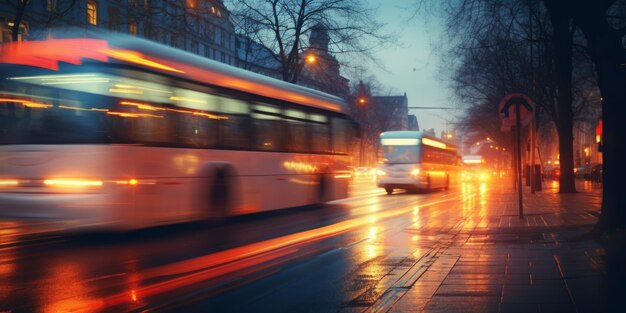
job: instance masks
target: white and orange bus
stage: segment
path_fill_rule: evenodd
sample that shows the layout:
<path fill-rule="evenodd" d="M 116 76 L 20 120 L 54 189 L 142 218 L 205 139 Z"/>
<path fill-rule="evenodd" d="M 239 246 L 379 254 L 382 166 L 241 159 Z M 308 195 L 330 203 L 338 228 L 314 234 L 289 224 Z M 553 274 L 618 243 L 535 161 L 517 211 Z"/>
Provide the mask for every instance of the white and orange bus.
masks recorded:
<path fill-rule="evenodd" d="M 394 189 L 415 190 L 447 189 L 457 178 L 459 170 L 459 159 L 456 146 L 435 137 L 416 131 L 391 131 L 380 134 L 381 149 L 380 153 L 381 159 L 377 172 L 377 186 L 386 190 L 387 194 L 393 193 Z"/>
<path fill-rule="evenodd" d="M 124 229 L 258 212 L 318 203 L 347 196 L 349 177 L 349 146 L 355 135 L 354 124 L 347 114 L 344 101 L 334 96 L 262 76 L 149 41 L 121 35 L 108 34 L 102 37 L 54 39 L 11 43 L 0 45 L 0 218 L 27 218 L 60 221 L 66 228 L 100 226 Z"/>

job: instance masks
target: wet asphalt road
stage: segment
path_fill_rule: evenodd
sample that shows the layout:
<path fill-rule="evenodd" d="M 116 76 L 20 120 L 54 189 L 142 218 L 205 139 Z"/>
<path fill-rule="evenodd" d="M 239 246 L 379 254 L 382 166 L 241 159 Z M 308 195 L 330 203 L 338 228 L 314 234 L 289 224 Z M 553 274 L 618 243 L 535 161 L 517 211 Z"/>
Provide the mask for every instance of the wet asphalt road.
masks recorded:
<path fill-rule="evenodd" d="M 375 187 L 372 176 L 354 178 L 349 198 L 333 202 L 323 207 L 297 208 L 267 214 L 234 218 L 218 224 L 185 224 L 118 234 L 90 234 L 72 235 L 36 234 L 46 226 L 0 220 L 0 312 L 41 311 L 45 312 L 140 311 L 145 310 L 223 312 L 310 312 L 362 311 L 372 305 L 384 290 L 378 290 L 387 274 L 412 255 L 428 248 L 425 244 L 471 215 L 479 214 L 489 194 L 489 185 L 471 184 L 458 185 L 449 190 L 426 193 L 398 193 L 390 196 Z"/>

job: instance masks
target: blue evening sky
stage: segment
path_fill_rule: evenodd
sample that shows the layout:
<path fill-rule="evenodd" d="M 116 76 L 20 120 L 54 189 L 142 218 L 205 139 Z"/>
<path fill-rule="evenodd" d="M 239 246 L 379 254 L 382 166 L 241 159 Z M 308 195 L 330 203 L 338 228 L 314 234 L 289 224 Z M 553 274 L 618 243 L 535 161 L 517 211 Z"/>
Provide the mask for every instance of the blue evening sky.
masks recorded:
<path fill-rule="evenodd" d="M 395 34 L 399 40 L 398 45 L 381 49 L 376 55 L 386 68 L 386 72 L 372 66 L 371 71 L 377 78 L 380 83 L 391 88 L 399 95 L 406 92 L 410 106 L 453 107 L 451 91 L 441 77 L 440 71 L 441 55 L 435 48 L 440 46 L 443 37 L 443 20 L 428 8 L 417 10 L 415 6 L 421 0 L 368 0 L 373 7 L 377 7 L 377 19 L 388 25 L 386 31 Z M 454 122 L 453 114 L 459 114 L 452 110 L 409 110 L 410 114 L 416 114 L 421 130 L 434 128 L 438 136 L 446 128 L 446 121 Z M 447 128 L 451 129 L 453 125 L 449 124 Z"/>

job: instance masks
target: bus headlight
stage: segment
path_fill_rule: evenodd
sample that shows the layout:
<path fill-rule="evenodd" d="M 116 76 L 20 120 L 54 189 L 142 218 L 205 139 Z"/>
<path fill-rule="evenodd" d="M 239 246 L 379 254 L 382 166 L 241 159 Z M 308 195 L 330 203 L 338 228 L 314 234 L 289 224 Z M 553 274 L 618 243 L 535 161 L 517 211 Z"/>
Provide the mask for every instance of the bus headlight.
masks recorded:
<path fill-rule="evenodd" d="M 14 187 L 19 185 L 19 181 L 16 179 L 0 179 L 0 187 Z"/>
<path fill-rule="evenodd" d="M 47 179 L 43 181 L 44 185 L 48 186 L 63 187 L 99 187 L 103 185 L 103 181 L 99 180 L 76 179 L 68 178 L 58 178 L 54 179 Z"/>
<path fill-rule="evenodd" d="M 386 176 L 387 174 L 386 172 L 379 169 L 376 171 L 377 176 Z"/>
<path fill-rule="evenodd" d="M 413 169 L 410 173 L 411 176 L 419 176 L 420 172 L 420 170 L 418 169 Z"/>

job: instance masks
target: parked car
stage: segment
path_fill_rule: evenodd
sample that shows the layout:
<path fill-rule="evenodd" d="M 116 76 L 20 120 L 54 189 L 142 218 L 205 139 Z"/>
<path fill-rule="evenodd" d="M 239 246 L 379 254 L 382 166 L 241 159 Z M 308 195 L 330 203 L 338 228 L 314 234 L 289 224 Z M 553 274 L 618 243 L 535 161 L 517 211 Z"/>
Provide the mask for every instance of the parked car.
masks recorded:
<path fill-rule="evenodd" d="M 593 166 L 590 171 L 590 178 L 592 181 L 601 182 L 602 182 L 603 165 L 601 164 L 597 164 Z"/>
<path fill-rule="evenodd" d="M 558 180 L 560 176 L 560 167 L 558 166 L 548 166 L 544 167 L 543 175 L 544 179 Z"/>
<path fill-rule="evenodd" d="M 574 174 L 576 178 L 581 179 L 590 179 L 591 169 L 588 167 L 578 167 L 574 168 Z"/>

